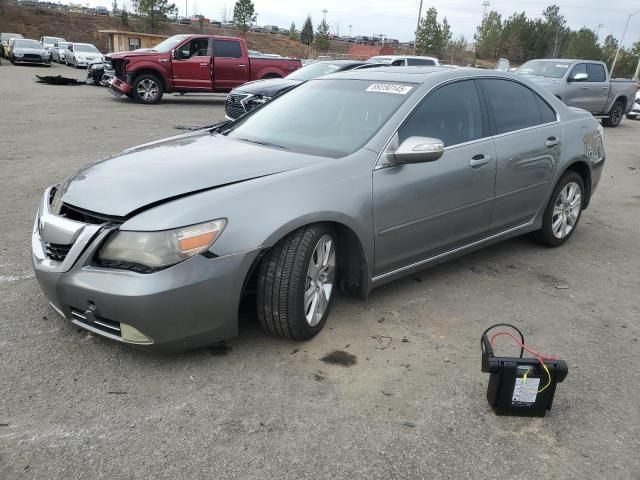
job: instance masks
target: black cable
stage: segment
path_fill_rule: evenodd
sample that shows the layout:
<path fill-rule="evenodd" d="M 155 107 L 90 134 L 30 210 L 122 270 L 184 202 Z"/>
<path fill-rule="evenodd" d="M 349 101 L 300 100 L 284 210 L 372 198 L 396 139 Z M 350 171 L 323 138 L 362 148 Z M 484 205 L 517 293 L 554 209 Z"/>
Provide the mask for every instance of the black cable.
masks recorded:
<path fill-rule="evenodd" d="M 510 324 L 506 323 L 497 323 L 487 328 L 483 333 L 481 337 L 485 336 L 489 331 L 497 327 L 498 327 L 502 326 L 511 328 L 515 330 L 520 336 L 522 345 L 525 345 L 524 336 L 520 329 Z M 525 347 L 521 346 L 520 358 L 523 358 L 524 348 Z"/>

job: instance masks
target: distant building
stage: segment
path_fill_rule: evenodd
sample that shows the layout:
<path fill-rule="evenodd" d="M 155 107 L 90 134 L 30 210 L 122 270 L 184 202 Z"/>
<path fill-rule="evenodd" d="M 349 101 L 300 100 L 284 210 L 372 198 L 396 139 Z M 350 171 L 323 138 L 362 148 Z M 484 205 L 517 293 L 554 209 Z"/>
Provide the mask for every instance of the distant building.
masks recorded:
<path fill-rule="evenodd" d="M 130 51 L 142 48 L 152 48 L 159 43 L 168 37 L 164 35 L 151 34 L 134 32 L 117 30 L 99 30 L 99 34 L 102 36 L 107 36 L 108 52 L 117 53 L 117 52 Z"/>
<path fill-rule="evenodd" d="M 348 53 L 348 58 L 356 60 L 365 60 L 370 58 L 370 57 L 382 55 L 392 55 L 396 54 L 396 50 L 392 46 L 372 45 L 364 45 L 358 44 L 350 47 Z"/>

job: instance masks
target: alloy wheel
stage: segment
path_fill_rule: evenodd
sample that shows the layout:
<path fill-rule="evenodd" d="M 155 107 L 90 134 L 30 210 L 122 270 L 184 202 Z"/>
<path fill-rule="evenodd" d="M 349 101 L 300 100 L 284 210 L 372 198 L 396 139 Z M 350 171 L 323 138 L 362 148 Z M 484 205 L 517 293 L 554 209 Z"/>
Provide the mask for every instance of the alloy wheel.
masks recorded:
<path fill-rule="evenodd" d="M 148 78 L 143 80 L 138 84 L 136 89 L 138 96 L 144 100 L 150 102 L 154 100 L 158 96 L 159 92 L 159 88 L 156 82 Z"/>
<path fill-rule="evenodd" d="M 623 108 L 621 104 L 619 103 L 618 102 L 612 113 L 611 118 L 612 123 L 615 125 L 619 124 L 622 119 L 623 115 Z"/>
<path fill-rule="evenodd" d="M 306 278 L 304 300 L 304 310 L 306 320 L 309 326 L 314 327 L 320 322 L 326 311 L 330 301 L 333 289 L 335 277 L 335 266 L 336 260 L 334 240 L 330 235 L 325 234 L 318 241 L 315 247 L 309 263 Z"/>
<path fill-rule="evenodd" d="M 575 182 L 569 182 L 561 191 L 555 202 L 552 217 L 552 227 L 553 235 L 559 239 L 565 238 L 573 229 L 579 217 L 582 203 L 582 192 L 580 186 Z"/>

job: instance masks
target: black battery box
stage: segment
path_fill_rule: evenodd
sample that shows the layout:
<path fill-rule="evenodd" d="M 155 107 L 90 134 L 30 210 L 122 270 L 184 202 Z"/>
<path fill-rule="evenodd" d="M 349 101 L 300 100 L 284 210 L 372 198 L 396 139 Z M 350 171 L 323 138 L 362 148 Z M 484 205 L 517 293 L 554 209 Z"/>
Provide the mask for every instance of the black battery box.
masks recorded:
<path fill-rule="evenodd" d="M 521 357 L 495 357 L 494 349 L 486 332 L 481 336 L 482 366 L 482 372 L 490 373 L 487 391 L 487 399 L 496 414 L 501 415 L 537 417 L 544 417 L 547 411 L 551 409 L 557 384 L 565 379 L 568 373 L 568 367 L 565 361 L 556 359 L 522 358 L 524 346 L 524 338 L 522 342 Z"/>

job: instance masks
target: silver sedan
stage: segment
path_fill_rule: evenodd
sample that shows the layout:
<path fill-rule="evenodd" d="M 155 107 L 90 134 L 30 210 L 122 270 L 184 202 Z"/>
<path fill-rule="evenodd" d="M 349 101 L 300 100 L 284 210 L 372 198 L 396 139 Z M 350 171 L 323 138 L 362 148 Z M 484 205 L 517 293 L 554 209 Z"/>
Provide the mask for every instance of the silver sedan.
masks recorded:
<path fill-rule="evenodd" d="M 309 81 L 234 122 L 143 145 L 85 167 L 60 184 L 48 188 L 42 197 L 32 233 L 32 253 L 36 278 L 53 308 L 72 323 L 109 339 L 150 349 L 188 349 L 236 336 L 239 302 L 250 291 L 261 324 L 271 335 L 294 340 L 310 339 L 325 326 L 337 288 L 363 298 L 376 286 L 490 244 L 528 233 L 544 245 L 558 247 L 574 236 L 583 210 L 589 206 L 605 161 L 600 125 L 588 112 L 569 108 L 547 91 L 509 73 L 435 67 L 397 67 L 341 73 Z"/>

